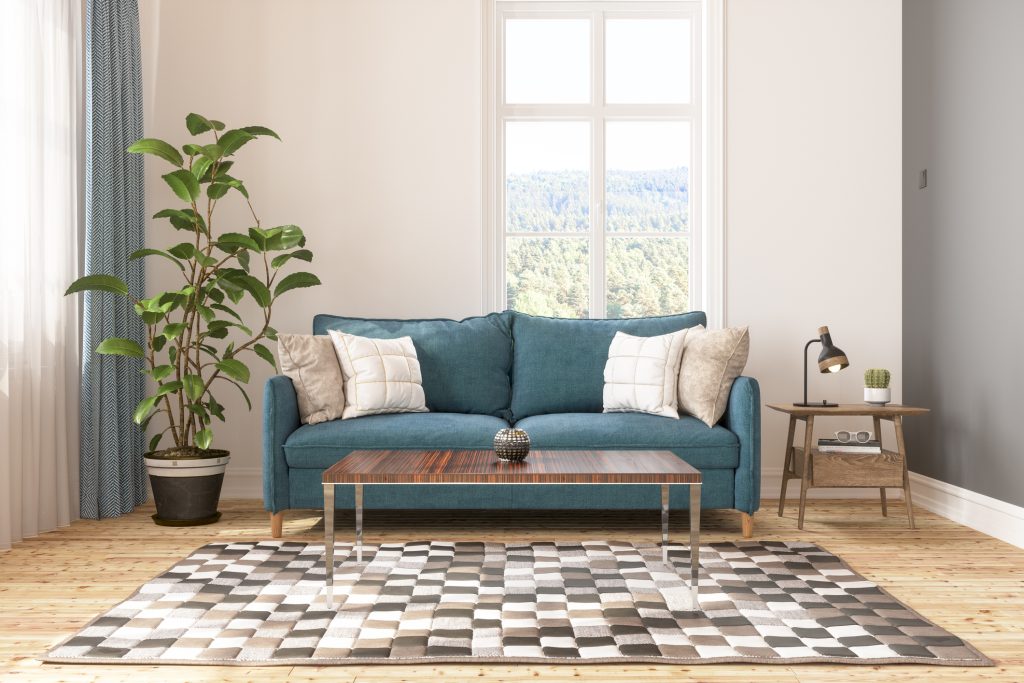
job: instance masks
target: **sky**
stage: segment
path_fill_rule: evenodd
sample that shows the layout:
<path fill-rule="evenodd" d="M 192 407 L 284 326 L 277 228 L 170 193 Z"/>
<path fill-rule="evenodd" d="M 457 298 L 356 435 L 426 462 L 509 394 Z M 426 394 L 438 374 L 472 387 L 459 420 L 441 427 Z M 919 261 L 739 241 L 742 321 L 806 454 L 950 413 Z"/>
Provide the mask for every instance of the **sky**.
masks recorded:
<path fill-rule="evenodd" d="M 561 103 L 590 103 L 590 19 L 508 19 L 505 28 L 506 62 L 505 101 L 516 104 Z M 690 101 L 690 22 L 686 19 L 607 19 L 605 26 L 606 59 L 605 66 L 606 100 L 610 103 L 677 103 Z M 590 165 L 590 123 L 585 121 L 507 122 L 505 136 L 506 174 L 564 170 L 587 170 Z M 679 121 L 608 121 L 606 133 L 606 168 L 610 170 L 656 170 L 690 165 L 690 124 Z"/>

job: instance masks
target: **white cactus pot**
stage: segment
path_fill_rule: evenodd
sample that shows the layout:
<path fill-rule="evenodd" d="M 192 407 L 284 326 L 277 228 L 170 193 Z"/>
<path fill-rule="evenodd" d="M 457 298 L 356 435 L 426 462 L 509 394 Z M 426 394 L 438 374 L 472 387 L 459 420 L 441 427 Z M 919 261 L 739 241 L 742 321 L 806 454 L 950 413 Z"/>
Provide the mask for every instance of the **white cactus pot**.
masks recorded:
<path fill-rule="evenodd" d="M 891 388 L 874 388 L 864 387 L 864 402 L 873 405 L 884 405 L 891 402 Z"/>

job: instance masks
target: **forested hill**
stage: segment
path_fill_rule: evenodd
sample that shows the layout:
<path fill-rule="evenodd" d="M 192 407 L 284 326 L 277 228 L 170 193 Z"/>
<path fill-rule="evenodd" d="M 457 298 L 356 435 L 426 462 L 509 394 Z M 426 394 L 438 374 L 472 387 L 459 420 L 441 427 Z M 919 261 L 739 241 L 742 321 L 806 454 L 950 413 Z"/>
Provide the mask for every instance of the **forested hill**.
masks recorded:
<path fill-rule="evenodd" d="M 586 173 L 553 172 L 515 175 L 508 178 L 509 230 L 538 234 L 534 237 L 510 237 L 506 243 L 507 273 L 506 283 L 509 306 L 524 312 L 546 316 L 588 317 L 592 307 L 598 315 L 615 318 L 678 313 L 689 309 L 688 244 L 687 237 L 629 237 L 630 232 L 677 232 L 688 227 L 688 176 L 686 168 L 672 170 L 610 173 L 607 181 L 608 229 L 613 231 L 605 246 L 605 278 L 607 295 L 605 301 L 591 301 L 589 281 L 588 192 Z M 580 232 L 580 238 L 544 237 L 543 233 L 554 231 Z"/>
<path fill-rule="evenodd" d="M 607 230 L 630 232 L 647 231 L 678 231 L 686 229 L 688 218 L 688 168 L 677 168 L 655 171 L 612 171 L 608 173 L 606 186 Z M 507 182 L 508 229 L 515 232 L 584 231 L 588 230 L 589 208 L 588 174 L 584 172 L 539 172 L 530 174 L 509 175 Z"/>

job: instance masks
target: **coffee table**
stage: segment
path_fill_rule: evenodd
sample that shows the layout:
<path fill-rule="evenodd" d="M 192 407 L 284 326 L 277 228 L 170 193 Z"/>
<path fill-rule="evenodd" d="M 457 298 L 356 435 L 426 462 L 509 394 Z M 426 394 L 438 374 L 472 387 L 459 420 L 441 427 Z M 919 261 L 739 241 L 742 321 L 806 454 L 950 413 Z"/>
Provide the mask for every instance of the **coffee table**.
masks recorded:
<path fill-rule="evenodd" d="M 661 486 L 662 559 L 668 565 L 669 486 L 674 484 L 690 486 L 690 587 L 692 608 L 697 609 L 698 592 L 701 473 L 670 451 L 560 450 L 533 450 L 522 463 L 502 463 L 492 450 L 358 450 L 350 453 L 323 473 L 326 584 L 328 605 L 333 605 L 334 546 L 334 494 L 336 485 L 355 485 L 355 539 L 356 561 L 362 563 L 363 519 L 363 486 L 378 484 L 567 484 L 590 485 L 656 484 Z"/>

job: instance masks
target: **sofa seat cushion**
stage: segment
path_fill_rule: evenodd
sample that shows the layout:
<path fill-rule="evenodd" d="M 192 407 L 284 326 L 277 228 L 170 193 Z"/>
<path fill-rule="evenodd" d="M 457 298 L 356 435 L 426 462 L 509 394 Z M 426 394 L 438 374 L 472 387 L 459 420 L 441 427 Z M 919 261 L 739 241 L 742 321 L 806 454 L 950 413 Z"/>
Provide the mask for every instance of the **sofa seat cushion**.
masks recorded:
<path fill-rule="evenodd" d="M 702 312 L 633 319 L 565 319 L 540 317 L 514 312 L 512 318 L 513 356 L 511 413 L 516 421 L 535 415 L 562 413 L 601 412 L 603 408 L 605 369 L 612 340 L 618 331 L 642 338 L 663 335 L 699 325 L 706 325 L 706 315 Z"/>
<path fill-rule="evenodd" d="M 532 416 L 518 421 L 515 426 L 525 430 L 530 436 L 532 448 L 567 449 L 618 449 L 622 450 L 659 449 L 670 450 L 698 469 L 736 468 L 739 463 L 739 442 L 735 434 L 720 425 L 709 427 L 693 416 L 682 416 L 679 420 L 639 413 L 564 413 Z"/>
<path fill-rule="evenodd" d="M 492 448 L 496 431 L 510 426 L 504 420 L 492 416 L 448 413 L 404 413 L 375 415 L 301 426 L 290 435 L 284 445 L 285 458 L 290 467 L 323 469 L 332 465 L 351 450 L 362 449 L 432 449 L 455 448 L 477 449 Z"/>

